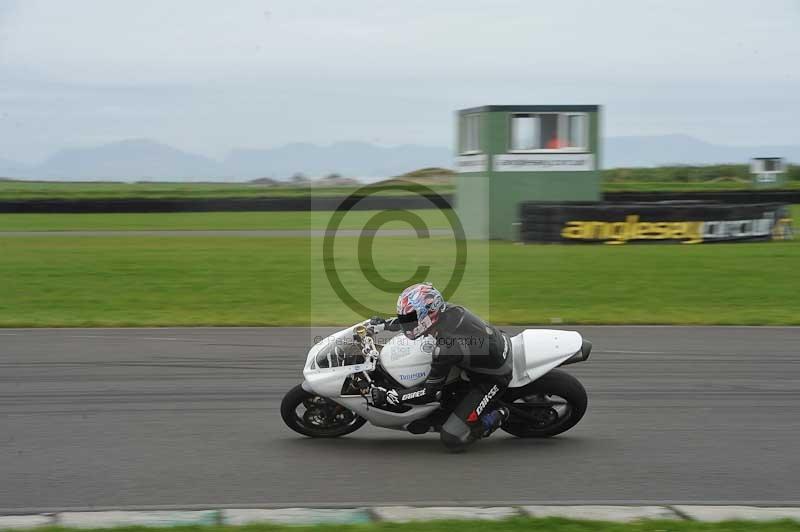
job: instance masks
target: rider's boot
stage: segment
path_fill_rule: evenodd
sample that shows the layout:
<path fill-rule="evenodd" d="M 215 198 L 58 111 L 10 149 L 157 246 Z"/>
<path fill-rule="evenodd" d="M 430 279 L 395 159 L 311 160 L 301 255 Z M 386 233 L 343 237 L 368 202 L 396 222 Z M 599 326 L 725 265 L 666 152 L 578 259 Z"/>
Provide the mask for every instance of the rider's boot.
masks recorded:
<path fill-rule="evenodd" d="M 483 430 L 481 437 L 487 437 L 493 433 L 496 430 L 501 427 L 503 423 L 507 420 L 510 414 L 509 410 L 505 407 L 501 407 L 481 416 L 480 420 Z"/>

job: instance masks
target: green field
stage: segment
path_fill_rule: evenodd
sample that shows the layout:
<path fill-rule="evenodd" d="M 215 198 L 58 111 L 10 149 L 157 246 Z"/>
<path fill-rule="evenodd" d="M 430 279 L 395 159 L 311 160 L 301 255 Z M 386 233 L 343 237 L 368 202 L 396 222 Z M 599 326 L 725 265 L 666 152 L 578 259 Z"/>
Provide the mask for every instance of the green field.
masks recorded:
<path fill-rule="evenodd" d="M 476 530 L 483 532 L 695 532 L 800 532 L 800 524 L 790 520 L 765 522 L 732 521 L 720 523 L 704 523 L 688 521 L 660 520 L 651 520 L 629 523 L 615 523 L 595 521 L 581 521 L 552 518 L 540 519 L 517 518 L 501 521 L 442 521 L 402 523 L 376 523 L 352 525 L 325 525 L 295 526 L 260 524 L 244 526 L 187 526 L 165 527 L 121 527 L 101 529 L 91 529 L 96 531 L 131 532 L 390 532 L 462 532 Z M 76 532 L 80 529 L 55 527 L 36 528 L 41 532 Z"/>
<path fill-rule="evenodd" d="M 262 237 L 118 236 L 84 237 L 65 235 L 0 238 L 0 326 L 320 325 L 349 323 L 365 317 L 344 305 L 331 287 L 321 255 L 323 239 L 315 237 L 267 238 Z M 796 299 L 800 248 L 797 240 L 788 242 L 699 245 L 524 245 L 502 242 L 469 242 L 463 280 L 451 299 L 469 306 L 496 323 L 523 324 L 746 324 L 800 325 Z M 372 244 L 374 264 L 359 265 L 355 237 L 338 237 L 333 249 L 335 269 L 346 289 L 373 309 L 389 315 L 401 284 L 412 278 L 417 264 L 431 265 L 426 278 L 443 287 L 455 268 L 455 241 L 446 237 L 397 237 L 376 239 Z M 143 215 L 4 215 L 0 219 L 6 229 L 235 229 L 323 227 L 331 213 L 303 213 L 195 213 Z M 384 292 L 365 280 L 365 273 L 378 273 L 397 286 Z M 342 227 L 361 227 L 372 211 L 348 213 Z M 444 215 L 436 210 L 419 211 L 431 227 L 446 227 Z M 800 206 L 794 206 L 795 221 L 800 217 Z"/>
<path fill-rule="evenodd" d="M 0 214 L 0 231 L 64 231 L 87 230 L 250 230 L 325 229 L 330 218 L 330 212 L 319 211 L 303 212 L 206 212 L 161 213 L 77 214 Z M 423 219 L 429 228 L 445 228 L 449 227 L 445 214 L 436 209 L 410 210 Z M 363 227 L 369 219 L 380 211 L 352 211 L 343 219 L 341 229 L 355 229 Z M 383 227 L 388 229 L 409 228 L 407 224 L 400 222 L 392 222 Z"/>
<path fill-rule="evenodd" d="M 333 292 L 324 275 L 319 238 L 185 237 L 4 237 L 0 241 L 0 326 L 322 325 L 350 323 L 361 317 L 344 306 Z M 466 277 L 452 300 L 469 306 L 497 323 L 546 324 L 554 318 L 570 324 L 800 324 L 796 300 L 800 246 L 793 242 L 699 245 L 555 246 L 471 243 Z M 374 241 L 375 268 L 387 278 L 399 282 L 410 277 L 416 263 L 431 263 L 428 279 L 443 286 L 453 268 L 454 245 L 451 239 L 439 237 L 426 240 L 395 238 Z M 392 311 L 397 292 L 383 293 L 366 282 L 355 258 L 354 238 L 339 238 L 335 254 L 337 271 L 355 297 L 388 314 Z"/>
<path fill-rule="evenodd" d="M 165 213 L 71 214 L 0 214 L 0 235 L 4 231 L 93 231 L 112 230 L 116 231 L 137 230 L 257 230 L 324 229 L 330 219 L 330 212 L 313 211 L 309 212 L 199 212 Z M 409 210 L 421 218 L 429 229 L 445 229 L 450 227 L 447 217 L 447 212 L 436 209 Z M 376 214 L 384 211 L 352 211 L 345 216 L 340 227 L 344 229 L 360 229 Z M 411 227 L 403 221 L 393 221 L 382 227 L 389 229 L 403 229 Z M 794 205 L 795 227 L 800 227 L 800 205 Z"/>
<path fill-rule="evenodd" d="M 162 183 L 154 182 L 146 183 L 82 182 L 48 182 L 4 181 L 0 180 L 0 200 L 21 199 L 47 199 L 56 198 L 73 199 L 174 198 L 189 199 L 212 198 L 250 198 L 261 197 L 346 196 L 361 187 L 349 186 L 294 186 L 290 185 L 274 186 L 244 183 Z M 372 186 L 382 195 L 407 195 L 409 192 L 390 185 Z M 436 193 L 447 194 L 453 192 L 453 186 L 448 183 L 430 185 Z"/>
<path fill-rule="evenodd" d="M 745 182 L 728 181 L 714 182 L 680 182 L 672 181 L 668 182 L 648 181 L 644 182 L 630 181 L 622 181 L 620 182 L 603 182 L 603 191 L 608 192 L 706 192 L 741 190 L 770 190 L 762 188 L 755 188 L 751 183 Z M 781 189 L 800 190 L 800 181 L 789 181 L 780 187 Z"/>
<path fill-rule="evenodd" d="M 347 186 L 328 187 L 322 186 L 294 186 L 288 185 L 276 186 L 242 183 L 88 183 L 0 181 L 0 200 L 23 199 L 45 199 L 60 198 L 67 199 L 180 198 L 184 199 L 219 198 L 291 197 L 314 196 L 345 196 L 354 192 L 359 187 Z M 620 180 L 603 182 L 604 191 L 708 191 L 755 189 L 747 181 L 650 181 Z M 427 185 L 439 194 L 452 194 L 455 186 L 449 180 Z M 406 191 L 390 185 L 377 186 L 380 195 L 408 195 Z M 800 190 L 800 181 L 787 181 L 782 188 Z"/>

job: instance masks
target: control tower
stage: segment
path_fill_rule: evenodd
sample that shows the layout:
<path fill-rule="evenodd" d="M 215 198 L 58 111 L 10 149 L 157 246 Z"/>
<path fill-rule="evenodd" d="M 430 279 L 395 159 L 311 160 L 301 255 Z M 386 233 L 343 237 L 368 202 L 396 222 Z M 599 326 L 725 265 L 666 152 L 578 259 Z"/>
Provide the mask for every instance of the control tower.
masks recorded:
<path fill-rule="evenodd" d="M 491 105 L 457 111 L 457 168 L 455 206 L 468 238 L 518 240 L 519 203 L 525 201 L 601 201 L 600 144 L 600 105 Z"/>

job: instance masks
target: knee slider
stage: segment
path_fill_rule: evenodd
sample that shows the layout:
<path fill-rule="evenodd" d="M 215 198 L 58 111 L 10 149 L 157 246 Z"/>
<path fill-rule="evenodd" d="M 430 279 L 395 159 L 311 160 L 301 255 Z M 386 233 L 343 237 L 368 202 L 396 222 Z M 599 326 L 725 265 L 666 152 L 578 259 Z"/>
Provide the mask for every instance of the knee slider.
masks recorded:
<path fill-rule="evenodd" d="M 440 438 L 443 445 L 451 452 L 463 452 L 471 441 L 468 439 L 462 438 L 449 432 L 443 430 L 440 434 Z"/>

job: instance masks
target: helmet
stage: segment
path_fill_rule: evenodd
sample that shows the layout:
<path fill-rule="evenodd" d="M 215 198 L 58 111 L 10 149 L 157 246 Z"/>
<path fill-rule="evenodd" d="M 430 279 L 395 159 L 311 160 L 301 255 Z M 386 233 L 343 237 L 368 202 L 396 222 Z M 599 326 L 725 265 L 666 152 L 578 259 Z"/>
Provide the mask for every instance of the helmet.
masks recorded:
<path fill-rule="evenodd" d="M 398 322 L 407 337 L 413 340 L 423 335 L 437 323 L 443 310 L 447 307 L 441 293 L 429 283 L 419 283 L 406 288 L 399 297 L 397 303 L 397 310 Z"/>

